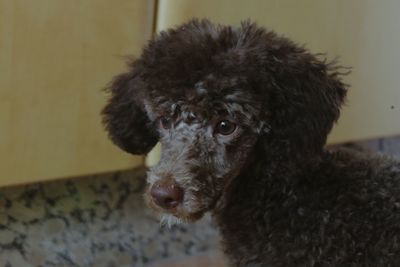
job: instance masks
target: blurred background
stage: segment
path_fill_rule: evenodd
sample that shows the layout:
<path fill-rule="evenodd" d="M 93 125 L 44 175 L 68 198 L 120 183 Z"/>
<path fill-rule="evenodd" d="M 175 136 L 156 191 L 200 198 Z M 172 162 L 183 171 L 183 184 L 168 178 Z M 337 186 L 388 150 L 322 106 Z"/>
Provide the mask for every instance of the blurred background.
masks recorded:
<path fill-rule="evenodd" d="M 348 100 L 340 119 L 329 138 L 329 144 L 351 143 L 378 152 L 400 157 L 400 52 L 400 20 L 398 13 L 400 2 L 395 0 L 376 1 L 372 0 L 345 1 L 293 0 L 89 0 L 82 1 L 39 0 L 0 0 L 0 266 L 178 266 L 178 260 L 182 266 L 225 266 L 219 253 L 218 234 L 209 217 L 194 225 L 175 226 L 171 229 L 159 228 L 157 216 L 144 206 L 141 195 L 145 182 L 145 164 L 154 164 L 158 158 L 158 149 L 153 150 L 147 158 L 128 155 L 112 145 L 103 129 L 99 113 L 107 98 L 103 90 L 114 75 L 124 71 L 125 55 L 138 56 L 144 44 L 158 32 L 194 17 L 208 18 L 217 23 L 237 25 L 247 18 L 305 45 L 314 53 L 327 53 L 328 59 L 339 58 L 341 65 L 352 67 L 352 72 L 345 80 L 351 85 Z"/>

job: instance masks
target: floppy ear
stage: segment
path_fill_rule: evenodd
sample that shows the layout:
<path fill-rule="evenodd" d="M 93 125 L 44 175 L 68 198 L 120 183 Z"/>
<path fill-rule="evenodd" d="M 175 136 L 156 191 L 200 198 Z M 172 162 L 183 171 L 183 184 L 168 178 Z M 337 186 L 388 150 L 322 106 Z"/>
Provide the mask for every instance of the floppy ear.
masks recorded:
<path fill-rule="evenodd" d="M 284 60 L 280 61 L 273 75 L 273 99 L 271 102 L 273 116 L 271 128 L 271 132 L 273 140 L 278 140 L 280 150 L 285 149 L 290 158 L 296 157 L 302 159 L 319 154 L 326 142 L 327 136 L 340 114 L 340 108 L 345 99 L 346 91 L 346 86 L 340 79 L 342 68 L 335 65 L 335 62 L 328 63 L 309 53 L 304 48 L 297 48 L 295 52 L 290 53 L 285 56 Z"/>
<path fill-rule="evenodd" d="M 112 141 L 118 146 L 125 151 L 132 154 L 144 154 L 150 151 L 158 141 L 158 137 L 153 125 L 152 125 L 143 108 L 143 91 L 145 86 L 139 74 L 140 67 L 134 62 L 130 65 L 131 71 L 115 77 L 111 84 L 107 89 L 111 94 L 109 101 L 102 111 L 103 122 L 108 133 Z"/>

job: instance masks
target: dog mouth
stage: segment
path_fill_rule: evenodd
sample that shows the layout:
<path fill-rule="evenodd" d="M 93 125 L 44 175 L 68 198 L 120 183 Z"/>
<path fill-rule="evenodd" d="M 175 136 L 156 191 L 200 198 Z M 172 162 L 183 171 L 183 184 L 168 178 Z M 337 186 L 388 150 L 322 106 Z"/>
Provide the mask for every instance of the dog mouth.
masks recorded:
<path fill-rule="evenodd" d="M 148 206 L 157 212 L 162 215 L 169 215 L 174 217 L 181 221 L 188 223 L 192 223 L 197 221 L 203 217 L 206 212 L 206 210 L 201 210 L 193 212 L 188 212 L 186 211 L 182 208 L 178 206 L 178 207 L 171 209 L 165 209 L 161 208 L 158 206 L 152 201 L 148 202 Z"/>
<path fill-rule="evenodd" d="M 205 211 L 197 211 L 199 212 L 186 213 L 182 213 L 170 214 L 173 216 L 183 221 L 188 223 L 192 223 L 197 221 L 203 217 L 205 213 Z"/>

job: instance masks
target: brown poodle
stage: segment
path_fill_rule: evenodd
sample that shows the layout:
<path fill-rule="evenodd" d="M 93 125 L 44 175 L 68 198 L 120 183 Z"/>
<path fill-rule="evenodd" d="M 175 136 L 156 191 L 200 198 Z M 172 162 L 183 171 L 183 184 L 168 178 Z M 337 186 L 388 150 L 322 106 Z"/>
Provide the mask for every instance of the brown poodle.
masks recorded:
<path fill-rule="evenodd" d="M 159 140 L 163 146 L 160 163 L 149 170 L 147 200 L 152 207 L 175 218 L 190 222 L 201 218 L 204 213 L 210 211 L 218 224 L 223 238 L 224 249 L 233 266 L 308 267 L 379 267 L 400 266 L 400 163 L 380 156 L 369 156 L 359 152 L 344 149 L 333 151 L 324 149 L 327 136 L 338 117 L 346 94 L 346 85 L 340 80 L 342 69 L 333 63 L 328 63 L 284 37 L 249 22 L 242 23 L 241 27 L 216 26 L 206 20 L 193 20 L 183 25 L 161 33 L 145 47 L 141 56 L 130 63 L 128 72 L 116 77 L 109 89 L 111 97 L 103 112 L 105 126 L 115 144 L 131 154 L 146 154 Z"/>

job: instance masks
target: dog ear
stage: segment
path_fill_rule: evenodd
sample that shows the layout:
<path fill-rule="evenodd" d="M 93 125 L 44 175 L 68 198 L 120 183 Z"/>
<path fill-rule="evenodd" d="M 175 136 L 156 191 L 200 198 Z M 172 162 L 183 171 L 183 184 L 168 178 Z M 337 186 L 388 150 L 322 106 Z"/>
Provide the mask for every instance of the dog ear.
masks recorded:
<path fill-rule="evenodd" d="M 115 77 L 111 84 L 107 89 L 111 96 L 108 102 L 102 111 L 103 123 L 112 141 L 118 146 L 125 151 L 132 154 L 145 154 L 151 150 L 158 141 L 157 133 L 144 110 L 143 103 L 143 92 L 145 84 L 140 77 L 140 68 L 136 62 L 132 62 L 130 66 L 131 71 Z"/>
<path fill-rule="evenodd" d="M 272 139 L 278 141 L 280 150 L 285 149 L 290 158 L 299 158 L 303 160 L 308 157 L 319 154 L 326 142 L 327 136 L 340 114 L 340 108 L 345 98 L 347 86 L 341 81 L 341 74 L 342 67 L 338 67 L 335 62 L 327 63 L 326 60 L 321 60 L 316 56 L 309 53 L 304 48 L 297 48 L 296 53 L 287 54 L 284 60 L 280 61 L 273 75 L 273 97 L 271 103 L 273 114 L 271 129 Z"/>
<path fill-rule="evenodd" d="M 265 29 L 245 20 L 239 30 L 235 66 L 244 72 L 250 75 L 248 80 L 252 82 L 252 88 L 258 88 L 263 108 L 261 114 L 264 130 L 260 141 L 266 145 L 259 147 L 275 156 L 289 160 L 299 158 L 300 162 L 319 154 L 326 142 L 327 136 L 340 114 L 340 108 L 344 101 L 347 87 L 341 80 L 342 71 L 347 69 L 336 65 L 336 62 L 328 62 L 319 55 L 313 55 L 304 48 L 297 45 L 288 39 Z"/>

